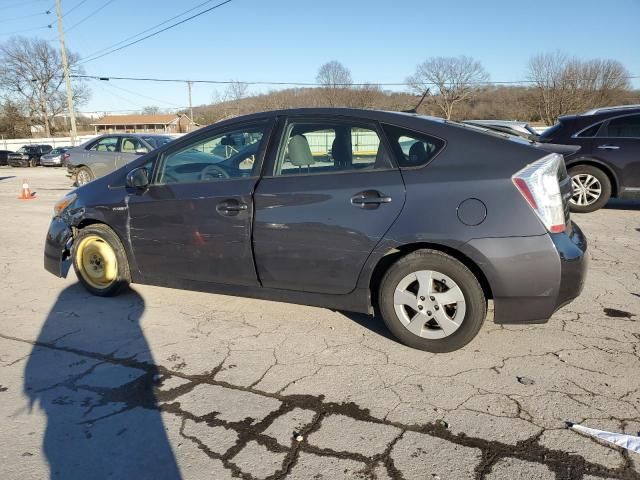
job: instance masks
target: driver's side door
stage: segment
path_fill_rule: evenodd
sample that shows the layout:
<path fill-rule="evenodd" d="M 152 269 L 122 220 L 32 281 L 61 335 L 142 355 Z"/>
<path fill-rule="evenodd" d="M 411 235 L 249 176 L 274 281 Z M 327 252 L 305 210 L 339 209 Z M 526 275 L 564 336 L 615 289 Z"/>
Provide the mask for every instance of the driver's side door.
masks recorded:
<path fill-rule="evenodd" d="M 129 196 L 130 238 L 136 262 L 141 273 L 147 277 L 193 280 L 240 285 L 258 285 L 251 247 L 253 208 L 253 192 L 259 176 L 265 148 L 273 127 L 273 121 L 261 121 L 212 130 L 180 141 L 155 159 L 150 186 L 143 192 L 131 192 Z M 221 156 L 219 145 L 230 142 L 230 138 L 242 138 L 244 143 L 227 157 Z"/>

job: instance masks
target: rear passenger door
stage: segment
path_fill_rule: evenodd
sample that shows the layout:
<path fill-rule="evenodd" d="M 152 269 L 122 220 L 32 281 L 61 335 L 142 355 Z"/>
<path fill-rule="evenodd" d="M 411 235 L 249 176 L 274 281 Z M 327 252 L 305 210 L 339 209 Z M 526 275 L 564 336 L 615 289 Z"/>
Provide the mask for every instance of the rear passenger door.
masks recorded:
<path fill-rule="evenodd" d="M 115 170 L 119 146 L 119 136 L 108 136 L 100 139 L 92 145 L 89 148 L 87 156 L 89 160 L 86 162 L 93 172 L 96 177 L 100 177 Z"/>
<path fill-rule="evenodd" d="M 611 119 L 603 125 L 598 132 L 597 136 L 594 140 L 593 149 L 594 155 L 612 164 L 617 171 L 621 187 L 636 190 L 640 187 L 640 115 L 627 115 Z"/>
<path fill-rule="evenodd" d="M 150 150 L 144 142 L 140 138 L 132 136 L 123 136 L 121 139 L 119 152 L 116 163 L 116 167 L 119 168 L 127 164 Z"/>
<path fill-rule="evenodd" d="M 405 190 L 401 174 L 392 161 L 378 124 L 357 119 L 290 117 L 283 126 L 279 144 L 272 149 L 265 173 L 254 194 L 255 215 L 253 240 L 256 263 L 260 281 L 264 287 L 332 294 L 345 294 L 354 290 L 361 270 L 368 256 L 399 215 L 405 200 Z"/>

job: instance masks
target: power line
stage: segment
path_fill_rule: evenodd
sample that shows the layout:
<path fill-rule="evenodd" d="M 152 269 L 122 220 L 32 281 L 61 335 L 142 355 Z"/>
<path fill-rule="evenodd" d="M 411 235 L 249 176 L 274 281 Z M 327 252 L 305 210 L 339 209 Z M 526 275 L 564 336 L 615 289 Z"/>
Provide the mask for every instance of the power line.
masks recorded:
<path fill-rule="evenodd" d="M 162 29 L 145 36 L 137 40 L 127 43 L 126 44 L 108 51 L 104 53 L 85 60 L 78 63 L 83 64 L 92 61 L 123 49 L 143 41 L 189 21 L 220 7 L 234 0 L 226 0 L 222 2 L 180 21 L 170 25 Z"/>
<path fill-rule="evenodd" d="M 187 83 L 216 84 L 224 85 L 240 83 L 248 85 L 277 86 L 305 86 L 312 87 L 326 85 L 316 82 L 263 81 L 212 80 L 194 79 L 172 79 L 148 77 L 130 77 L 87 75 L 72 75 L 72 77 L 107 81 L 112 80 L 144 81 L 153 82 Z M 370 82 L 366 83 L 339 83 L 333 85 L 342 87 L 363 86 L 409 86 L 413 84 L 406 82 L 401 82 L 381 83 Z M 510 85 L 533 84 L 538 83 L 533 80 L 516 80 L 514 81 L 492 81 L 470 82 L 470 84 L 477 85 Z M 640 75 L 630 75 L 622 77 L 628 79 L 635 79 L 640 78 Z M 428 85 L 438 85 L 434 82 L 421 82 L 421 84 Z"/>
<path fill-rule="evenodd" d="M 117 86 L 113 84 L 107 84 L 112 88 L 114 88 L 135 96 L 146 99 L 163 104 L 171 106 L 178 108 L 184 108 L 178 105 L 165 101 L 167 100 L 162 100 L 146 95 L 126 89 L 127 88 Z"/>
<path fill-rule="evenodd" d="M 88 20 L 94 16 L 99 12 L 105 8 L 115 0 L 108 0 L 107 2 L 103 4 L 99 7 L 77 22 L 72 25 L 68 28 L 66 30 L 67 33 L 81 24 Z"/>
<path fill-rule="evenodd" d="M 70 9 L 68 11 L 64 12 L 62 16 L 65 17 L 77 9 L 89 0 L 82 0 Z"/>
<path fill-rule="evenodd" d="M 0 23 L 4 23 L 18 20 L 46 15 L 49 13 L 45 12 L 38 12 L 40 13 L 36 13 L 25 15 L 15 17 L 7 18 L 3 18 L 0 22 Z"/>
<path fill-rule="evenodd" d="M 3 5 L 2 8 L 4 10 L 12 8 L 16 8 L 35 3 L 39 3 L 45 0 L 31 0 L 29 1 L 24 1 L 13 3 L 14 4 Z"/>
<path fill-rule="evenodd" d="M 0 32 L 0 36 L 5 36 L 34 31 L 39 30 L 52 28 L 51 26 L 47 25 L 44 26 L 31 28 L 14 31 L 8 32 Z"/>
<path fill-rule="evenodd" d="M 103 48 L 92 53 L 87 55 L 86 58 L 90 58 L 96 55 L 98 55 L 106 51 L 123 44 L 140 36 L 155 29 L 189 13 L 215 0 L 207 0 L 166 20 L 136 34 L 126 38 L 108 47 Z"/>

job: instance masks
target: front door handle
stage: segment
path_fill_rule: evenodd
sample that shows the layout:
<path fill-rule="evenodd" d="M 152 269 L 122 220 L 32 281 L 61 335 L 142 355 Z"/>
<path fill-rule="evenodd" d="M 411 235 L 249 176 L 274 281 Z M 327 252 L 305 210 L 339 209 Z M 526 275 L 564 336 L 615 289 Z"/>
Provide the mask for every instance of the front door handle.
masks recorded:
<path fill-rule="evenodd" d="M 606 145 L 601 145 L 597 147 L 598 149 L 605 150 L 619 150 L 620 148 L 620 147 L 616 145 L 612 145 L 604 144 Z"/>
<path fill-rule="evenodd" d="M 220 214 L 224 216 L 231 216 L 238 215 L 242 211 L 248 210 L 248 205 L 240 202 L 236 200 L 226 200 L 221 202 L 216 205 L 216 211 Z"/>
<path fill-rule="evenodd" d="M 375 190 L 369 190 L 360 192 L 351 197 L 351 204 L 357 207 L 365 209 L 373 209 L 377 208 L 382 204 L 391 203 L 392 197 L 387 196 L 380 192 Z"/>

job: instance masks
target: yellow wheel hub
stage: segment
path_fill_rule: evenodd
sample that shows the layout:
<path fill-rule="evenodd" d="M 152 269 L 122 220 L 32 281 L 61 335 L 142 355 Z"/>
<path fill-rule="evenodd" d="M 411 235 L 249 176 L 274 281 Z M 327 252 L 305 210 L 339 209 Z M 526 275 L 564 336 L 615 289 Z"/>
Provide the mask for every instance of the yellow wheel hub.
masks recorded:
<path fill-rule="evenodd" d="M 91 235 L 82 239 L 77 248 L 77 262 L 81 275 L 85 281 L 95 288 L 102 289 L 109 287 L 116 280 L 118 268 L 116 256 L 112 247 L 105 241 L 101 238 L 95 235 Z"/>

